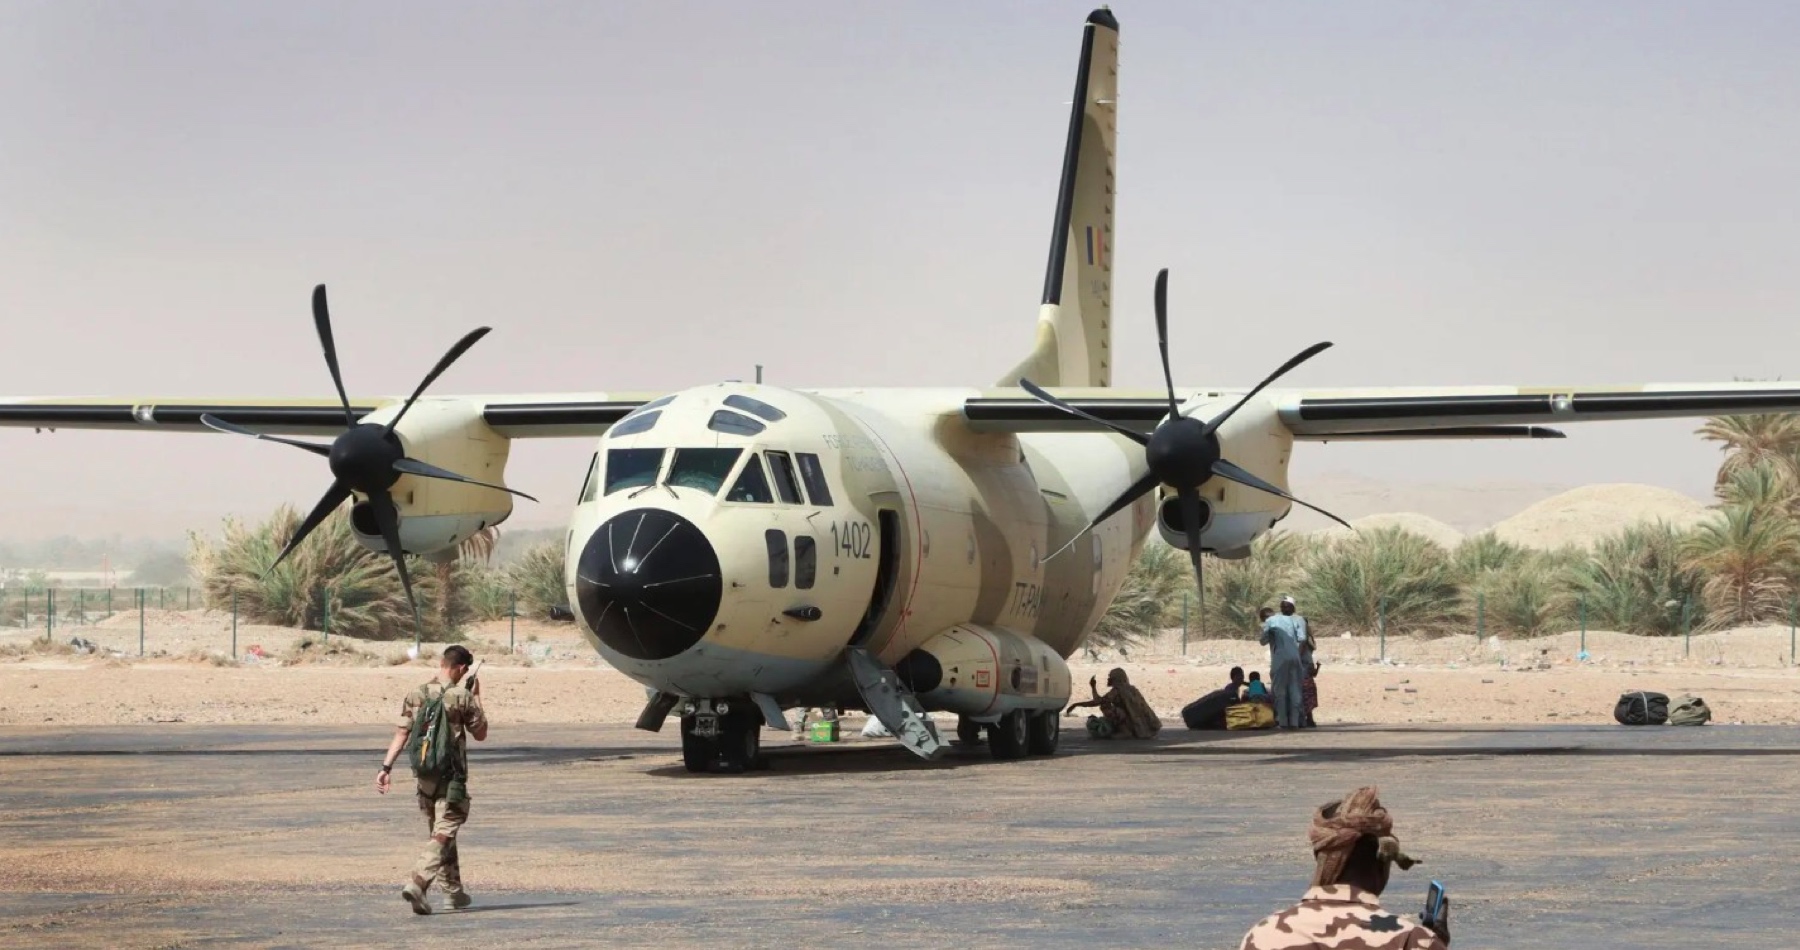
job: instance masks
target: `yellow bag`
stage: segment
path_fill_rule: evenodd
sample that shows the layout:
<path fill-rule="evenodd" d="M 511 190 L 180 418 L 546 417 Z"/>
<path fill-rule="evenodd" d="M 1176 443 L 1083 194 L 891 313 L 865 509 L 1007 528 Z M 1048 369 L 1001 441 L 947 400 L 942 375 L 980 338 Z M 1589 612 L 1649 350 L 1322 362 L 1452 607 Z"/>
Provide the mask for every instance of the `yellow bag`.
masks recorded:
<path fill-rule="evenodd" d="M 1252 730 L 1273 728 L 1277 722 L 1273 708 L 1264 703 L 1240 703 L 1228 707 L 1225 712 L 1226 726 L 1227 730 Z"/>

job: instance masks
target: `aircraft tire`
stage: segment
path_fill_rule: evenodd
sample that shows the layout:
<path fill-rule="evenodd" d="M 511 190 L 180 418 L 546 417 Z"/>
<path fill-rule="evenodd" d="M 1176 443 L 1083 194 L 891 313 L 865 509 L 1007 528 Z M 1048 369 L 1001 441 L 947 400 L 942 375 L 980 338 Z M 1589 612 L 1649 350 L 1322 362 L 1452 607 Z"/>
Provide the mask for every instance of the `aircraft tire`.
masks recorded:
<path fill-rule="evenodd" d="M 720 724 L 720 734 L 717 741 L 717 771 L 734 774 L 761 768 L 764 762 L 760 747 L 762 720 L 760 715 L 747 715 L 735 713 L 722 718 Z"/>
<path fill-rule="evenodd" d="M 1002 716 L 998 722 L 988 728 L 988 740 L 991 754 L 994 759 L 1004 761 L 1024 758 L 1028 754 L 1029 732 L 1027 713 L 1020 711 L 1013 711 Z"/>
<path fill-rule="evenodd" d="M 683 717 L 681 735 L 683 760 L 686 770 L 691 773 L 704 773 L 712 771 L 718 757 L 717 739 L 696 736 L 693 731 L 693 720 L 689 717 Z"/>
<path fill-rule="evenodd" d="M 1028 752 L 1033 755 L 1055 755 L 1058 749 L 1060 740 L 1060 723 L 1059 710 L 1033 712 L 1029 717 L 1028 730 Z"/>
<path fill-rule="evenodd" d="M 956 736 L 959 744 L 967 746 L 973 746 L 981 742 L 983 735 L 983 724 L 967 717 L 958 717 L 956 729 Z"/>

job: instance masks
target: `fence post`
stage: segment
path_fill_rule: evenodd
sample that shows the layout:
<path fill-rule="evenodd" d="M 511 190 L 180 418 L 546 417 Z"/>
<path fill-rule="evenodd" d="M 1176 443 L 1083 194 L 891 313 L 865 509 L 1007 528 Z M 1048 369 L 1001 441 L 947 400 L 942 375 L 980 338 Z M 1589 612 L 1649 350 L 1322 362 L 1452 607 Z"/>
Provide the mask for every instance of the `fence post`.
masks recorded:
<path fill-rule="evenodd" d="M 113 595 L 114 588 L 110 587 L 107 590 L 107 615 L 109 619 L 114 613 Z"/>
<path fill-rule="evenodd" d="M 234 660 L 238 655 L 238 592 L 234 589 L 231 594 L 231 654 Z"/>
<path fill-rule="evenodd" d="M 1378 599 L 1378 618 L 1379 658 L 1381 662 L 1385 662 L 1385 595 Z"/>
<path fill-rule="evenodd" d="M 330 596 L 331 590 L 325 587 L 322 591 L 323 602 L 322 621 L 322 627 L 323 639 L 328 642 L 330 634 L 331 607 Z"/>
<path fill-rule="evenodd" d="M 1682 605 L 1682 628 L 1684 639 L 1684 659 L 1691 658 L 1691 632 L 1689 619 L 1691 598 L 1684 597 Z"/>
<path fill-rule="evenodd" d="M 1790 627 L 1790 667 L 1796 665 L 1795 646 L 1796 648 L 1796 614 L 1795 601 L 1791 600 L 1789 613 Z"/>
<path fill-rule="evenodd" d="M 1182 618 L 1182 629 L 1181 652 L 1184 657 L 1187 653 L 1189 630 L 1189 599 L 1188 594 L 1184 591 L 1183 595 Z"/>
<path fill-rule="evenodd" d="M 1580 652 L 1586 653 L 1587 614 L 1585 593 L 1579 599 L 1580 629 Z"/>
<path fill-rule="evenodd" d="M 191 610 L 192 590 L 191 586 L 184 588 L 184 595 L 185 599 L 184 604 L 184 610 Z"/>
<path fill-rule="evenodd" d="M 516 634 L 517 600 L 516 591 L 510 593 L 509 626 L 509 654 L 516 652 Z"/>
<path fill-rule="evenodd" d="M 53 637 L 53 633 L 55 610 L 55 589 L 47 586 L 46 637 L 46 642 L 50 641 Z"/>
<path fill-rule="evenodd" d="M 85 620 L 85 588 L 77 588 L 77 601 L 76 622 L 79 623 Z"/>
<path fill-rule="evenodd" d="M 1484 638 L 1485 603 L 1485 591 L 1478 591 L 1477 618 L 1477 639 L 1480 640 Z"/>
<path fill-rule="evenodd" d="M 140 645 L 139 656 L 143 657 L 145 650 L 145 612 L 147 601 L 147 593 L 141 586 L 137 591 L 138 596 Z"/>
<path fill-rule="evenodd" d="M 159 610 L 167 610 L 166 595 L 167 587 L 159 587 Z"/>

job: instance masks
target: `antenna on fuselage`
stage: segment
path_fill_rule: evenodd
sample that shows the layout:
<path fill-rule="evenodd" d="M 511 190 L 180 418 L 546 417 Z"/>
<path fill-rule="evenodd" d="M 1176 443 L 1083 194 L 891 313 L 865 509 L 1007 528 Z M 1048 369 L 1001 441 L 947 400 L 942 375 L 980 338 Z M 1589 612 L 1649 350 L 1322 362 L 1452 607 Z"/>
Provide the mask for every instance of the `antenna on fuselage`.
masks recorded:
<path fill-rule="evenodd" d="M 763 364 L 755 364 L 755 380 L 756 384 L 761 385 L 763 382 Z"/>

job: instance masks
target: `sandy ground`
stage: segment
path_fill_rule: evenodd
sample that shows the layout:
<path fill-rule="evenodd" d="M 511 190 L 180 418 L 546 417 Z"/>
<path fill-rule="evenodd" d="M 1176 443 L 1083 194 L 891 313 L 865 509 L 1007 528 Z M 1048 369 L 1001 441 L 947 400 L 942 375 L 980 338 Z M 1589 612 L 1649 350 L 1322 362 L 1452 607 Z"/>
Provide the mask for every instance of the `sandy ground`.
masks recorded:
<path fill-rule="evenodd" d="M 1521 950 L 1627 946 L 1655 950 L 1790 946 L 1797 860 L 1790 805 L 1800 788 L 1791 728 L 1633 729 L 1609 727 L 1342 727 L 1297 734 L 1173 733 L 1148 743 L 1098 742 L 1071 733 L 1060 756 L 996 764 L 983 749 L 958 749 L 929 764 L 882 740 L 775 749 L 770 770 L 735 777 L 686 775 L 670 740 L 617 725 L 500 727 L 472 754 L 472 818 L 458 839 L 473 909 L 415 919 L 396 893 L 425 836 L 412 799 L 371 789 L 379 726 L 173 726 L 0 728 L 0 946 L 25 950 L 72 947 L 574 947 L 1232 948 L 1252 922 L 1297 898 L 1310 871 L 1305 834 L 1308 809 L 1361 784 L 1378 784 L 1407 850 L 1427 862 L 1389 888 L 1389 909 L 1416 913 L 1430 878 L 1445 881 L 1453 897 L 1456 945 Z"/>
<path fill-rule="evenodd" d="M 1373 638 L 1326 638 L 1321 644 L 1321 723 L 1438 724 L 1609 723 L 1619 693 L 1638 689 L 1703 695 L 1720 723 L 1800 724 L 1800 672 L 1788 665 L 1789 630 L 1765 628 L 1682 638 L 1642 638 L 1602 632 L 1587 633 L 1588 660 L 1576 660 L 1582 638 L 1577 632 L 1531 641 L 1483 641 L 1467 635 L 1428 640 L 1393 637 L 1384 646 Z M 56 645 L 81 636 L 103 648 L 95 655 L 23 653 L 38 631 L 0 631 L 0 724 L 114 725 L 152 723 L 268 723 L 365 724 L 386 722 L 408 687 L 429 678 L 436 644 L 425 644 L 427 660 L 408 660 L 409 643 L 349 642 L 338 636 L 322 652 L 317 634 L 244 624 L 237 633 L 242 660 L 230 662 L 230 619 L 195 611 L 150 612 L 145 619 L 146 656 L 137 657 L 137 615 L 57 631 Z M 491 663 L 483 687 L 495 717 L 512 722 L 630 723 L 644 702 L 643 688 L 603 664 L 567 624 L 496 622 L 472 629 L 468 644 Z M 1177 630 L 1126 657 L 1078 655 L 1073 664 L 1080 695 L 1088 678 L 1122 665 L 1171 726 L 1184 704 L 1224 683 L 1231 665 L 1266 669 L 1266 650 L 1249 641 L 1191 640 L 1184 650 Z M 304 638 L 316 643 L 295 662 L 295 644 Z"/>

